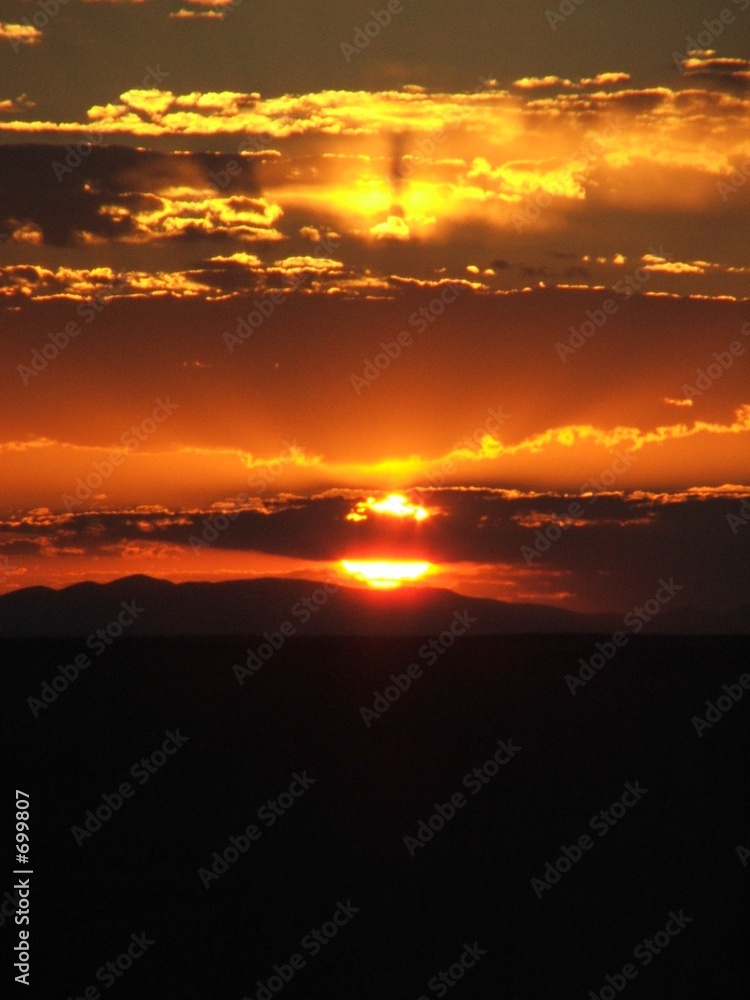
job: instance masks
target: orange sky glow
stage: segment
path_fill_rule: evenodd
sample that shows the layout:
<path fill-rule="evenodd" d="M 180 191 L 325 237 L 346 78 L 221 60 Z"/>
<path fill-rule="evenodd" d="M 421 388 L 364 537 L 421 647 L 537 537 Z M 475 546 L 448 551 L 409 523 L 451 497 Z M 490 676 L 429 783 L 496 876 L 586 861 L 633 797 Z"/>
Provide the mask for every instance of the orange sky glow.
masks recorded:
<path fill-rule="evenodd" d="M 695 544 L 706 552 L 695 594 L 728 605 L 720 568 L 737 559 L 736 586 L 750 533 L 731 529 L 750 489 L 750 269 L 746 238 L 750 204 L 750 64 L 705 53 L 688 54 L 657 80 L 614 65 L 580 72 L 473 76 L 461 85 L 431 87 L 415 82 L 277 90 L 187 88 L 175 77 L 47 100 L 0 93 L 0 408 L 0 591 L 143 573 L 177 579 L 337 573 L 355 586 L 447 586 L 467 593 L 586 609 L 617 607 L 651 585 L 647 551 L 689 574 Z M 550 526 L 561 533 L 548 552 L 539 536 Z M 25 53 L 54 44 L 46 32 Z M 66 147 L 89 137 L 77 159 Z"/>

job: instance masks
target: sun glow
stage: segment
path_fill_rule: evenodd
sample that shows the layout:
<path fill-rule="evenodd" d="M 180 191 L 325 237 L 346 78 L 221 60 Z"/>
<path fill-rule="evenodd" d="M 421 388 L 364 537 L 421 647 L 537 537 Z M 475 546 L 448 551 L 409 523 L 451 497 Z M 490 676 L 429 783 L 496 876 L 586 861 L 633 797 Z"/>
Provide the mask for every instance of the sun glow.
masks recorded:
<path fill-rule="evenodd" d="M 356 521 L 366 520 L 368 511 L 386 514 L 403 518 L 412 518 L 419 523 L 429 517 L 429 511 L 423 506 L 412 504 L 404 494 L 393 493 L 378 501 L 373 497 L 369 497 L 366 501 L 358 503 L 353 511 L 347 515 L 347 520 Z"/>
<path fill-rule="evenodd" d="M 412 582 L 423 577 L 431 569 L 431 564 L 426 561 L 359 560 L 344 559 L 340 562 L 344 570 L 356 579 L 366 583 L 371 587 L 379 589 L 391 589 L 399 587 L 403 582 Z"/>

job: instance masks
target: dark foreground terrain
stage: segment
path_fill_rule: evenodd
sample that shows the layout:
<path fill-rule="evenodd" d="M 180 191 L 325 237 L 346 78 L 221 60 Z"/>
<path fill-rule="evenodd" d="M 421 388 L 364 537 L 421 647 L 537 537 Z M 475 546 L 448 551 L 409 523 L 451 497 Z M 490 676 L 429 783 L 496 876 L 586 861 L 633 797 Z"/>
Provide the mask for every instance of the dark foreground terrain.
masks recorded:
<path fill-rule="evenodd" d="M 613 998 L 728 1000 L 746 995 L 749 962 L 745 930 L 750 872 L 750 817 L 747 806 L 750 692 L 737 684 L 749 667 L 750 639 L 636 637 L 573 695 L 563 679 L 596 651 L 594 637 L 461 638 L 430 667 L 419 651 L 424 639 L 293 638 L 241 685 L 233 670 L 259 642 L 242 638 L 119 639 L 42 709 L 41 691 L 85 648 L 84 640 L 2 640 L 2 732 L 13 753 L 3 771 L 2 925 L 4 994 L 48 999 L 84 997 L 266 1000 L 270 997 L 395 1000 L 435 997 L 517 1000 Z M 19 938 L 12 917 L 14 788 L 31 796 L 31 988 L 15 985 L 10 948 Z M 412 662 L 422 671 L 380 717 L 363 712 Z M 695 725 L 725 685 L 738 696 L 710 728 Z"/>

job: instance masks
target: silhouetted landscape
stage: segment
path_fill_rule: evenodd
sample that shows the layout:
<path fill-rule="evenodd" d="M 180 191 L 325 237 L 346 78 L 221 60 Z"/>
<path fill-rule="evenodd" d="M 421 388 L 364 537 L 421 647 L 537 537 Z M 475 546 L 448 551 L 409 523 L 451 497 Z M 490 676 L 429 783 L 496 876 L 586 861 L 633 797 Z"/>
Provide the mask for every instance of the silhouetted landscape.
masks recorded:
<path fill-rule="evenodd" d="M 746 779 L 750 691 L 700 737 L 692 721 L 747 669 L 747 640 L 725 637 L 637 637 L 573 696 L 563 678 L 596 648 L 590 635 L 462 637 L 430 667 L 418 652 L 431 635 L 406 637 L 292 637 L 257 672 L 239 682 L 233 671 L 261 636 L 120 638 L 40 709 L 42 687 L 86 648 L 82 638 L 6 639 L 3 660 L 3 728 L 17 750 L 17 782 L 33 788 L 35 949 L 46 958 L 37 975 L 35 996 L 81 996 L 97 970 L 143 931 L 154 944 L 128 973 L 125 996 L 268 998 L 259 988 L 296 953 L 306 960 L 284 987 L 284 996 L 411 1000 L 449 988 L 433 978 L 457 961 L 465 945 L 487 951 L 450 995 L 522 1000 L 586 998 L 631 960 L 639 971 L 629 997 L 741 997 L 748 970 L 743 925 L 747 878 L 735 848 L 748 842 Z M 634 947 L 663 930 L 672 910 L 692 921 L 647 965 L 632 958 Z M 587 833 L 594 845 L 541 893 L 531 883 Z M 590 826 L 591 818 L 620 800 L 629 782 L 644 794 L 604 835 Z M 349 902 L 359 911 L 315 952 L 300 942 Z M 405 842 L 459 791 L 466 801 L 423 846 Z M 127 781 L 135 793 L 89 834 L 82 824 Z M 211 860 L 242 839 L 251 823 L 261 834 L 214 880 Z M 167 732 L 186 742 L 151 771 L 131 768 L 162 746 Z M 289 794 L 271 825 L 262 805 L 288 793 L 294 774 L 315 781 L 298 799 Z M 498 753 L 499 742 L 515 752 L 485 782 L 464 778 Z M 416 678 L 405 673 L 413 661 L 424 669 Z"/>
<path fill-rule="evenodd" d="M 456 612 L 467 612 L 475 620 L 470 626 L 472 634 L 612 633 L 623 628 L 623 614 L 581 614 L 565 609 L 535 604 L 521 604 L 464 596 L 451 591 L 417 586 L 377 592 L 339 586 L 330 591 L 314 581 L 271 579 L 243 580 L 212 583 L 180 583 L 136 575 L 105 584 L 81 583 L 59 590 L 43 587 L 28 588 L 0 596 L 0 636 L 46 636 L 87 635 L 116 618 L 124 605 L 136 604 L 136 612 L 126 629 L 127 635 L 232 635 L 273 631 L 286 620 L 294 626 L 294 635 L 434 635 L 445 629 Z M 750 606 L 723 615 L 692 607 L 667 610 L 652 621 L 643 621 L 639 631 L 666 634 L 750 634 Z"/>

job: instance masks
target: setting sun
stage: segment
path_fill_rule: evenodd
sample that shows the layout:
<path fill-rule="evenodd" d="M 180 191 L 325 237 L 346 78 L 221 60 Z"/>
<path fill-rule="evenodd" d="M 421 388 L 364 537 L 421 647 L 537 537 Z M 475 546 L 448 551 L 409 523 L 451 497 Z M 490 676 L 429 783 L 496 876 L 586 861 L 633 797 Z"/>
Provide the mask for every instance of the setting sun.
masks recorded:
<path fill-rule="evenodd" d="M 366 583 L 371 587 L 379 589 L 392 589 L 398 587 L 405 582 L 413 582 L 425 576 L 432 566 L 428 561 L 357 560 L 343 559 L 341 564 L 345 571 L 356 579 Z"/>

